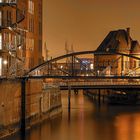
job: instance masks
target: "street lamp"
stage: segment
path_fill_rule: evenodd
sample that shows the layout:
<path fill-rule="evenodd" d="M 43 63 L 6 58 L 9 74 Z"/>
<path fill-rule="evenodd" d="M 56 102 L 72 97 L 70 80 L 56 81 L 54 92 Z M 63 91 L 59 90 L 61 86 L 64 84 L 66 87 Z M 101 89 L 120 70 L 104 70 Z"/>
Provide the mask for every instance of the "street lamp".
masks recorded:
<path fill-rule="evenodd" d="M 17 47 L 19 48 L 20 51 L 22 47 L 21 46 Z"/>
<path fill-rule="evenodd" d="M 61 65 L 60 68 L 63 69 L 63 65 Z"/>
<path fill-rule="evenodd" d="M 80 61 L 76 60 L 77 63 Z"/>
<path fill-rule="evenodd" d="M 4 65 L 7 65 L 8 63 L 7 59 L 6 61 L 5 59 L 3 62 Z"/>
<path fill-rule="evenodd" d="M 99 77 L 99 71 L 100 73 L 99 69 L 97 72 L 97 73 Z"/>
<path fill-rule="evenodd" d="M 90 69 L 93 70 L 94 68 L 94 66 L 92 62 L 90 65 Z"/>

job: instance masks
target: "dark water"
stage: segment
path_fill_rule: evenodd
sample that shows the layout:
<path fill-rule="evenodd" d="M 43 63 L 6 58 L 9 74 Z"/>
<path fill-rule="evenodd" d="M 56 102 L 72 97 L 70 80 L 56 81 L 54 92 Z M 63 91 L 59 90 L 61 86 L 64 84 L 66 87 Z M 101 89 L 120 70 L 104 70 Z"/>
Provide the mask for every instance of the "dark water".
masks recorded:
<path fill-rule="evenodd" d="M 35 128 L 31 130 L 29 134 L 27 134 L 26 139 L 27 140 L 140 140 L 140 106 L 108 106 L 104 104 L 102 104 L 100 108 L 94 104 L 93 103 L 88 97 L 83 96 L 82 92 L 78 95 L 76 95 L 72 94 L 71 106 L 71 110 L 70 114 L 68 114 L 67 105 L 67 94 L 62 93 L 63 109 L 63 113 L 62 117 L 59 117 L 42 124 Z M 17 136 L 13 138 L 10 138 L 10 140 L 20 140 L 22 139 L 18 136 Z"/>

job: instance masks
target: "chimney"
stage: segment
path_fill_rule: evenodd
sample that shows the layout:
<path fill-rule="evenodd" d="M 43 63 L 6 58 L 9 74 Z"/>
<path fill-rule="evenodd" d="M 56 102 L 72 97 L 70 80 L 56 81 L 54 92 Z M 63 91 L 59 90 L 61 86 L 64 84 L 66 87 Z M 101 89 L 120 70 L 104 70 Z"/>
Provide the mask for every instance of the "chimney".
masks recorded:
<path fill-rule="evenodd" d="M 127 33 L 130 38 L 130 28 L 129 27 L 125 30 L 127 30 Z"/>

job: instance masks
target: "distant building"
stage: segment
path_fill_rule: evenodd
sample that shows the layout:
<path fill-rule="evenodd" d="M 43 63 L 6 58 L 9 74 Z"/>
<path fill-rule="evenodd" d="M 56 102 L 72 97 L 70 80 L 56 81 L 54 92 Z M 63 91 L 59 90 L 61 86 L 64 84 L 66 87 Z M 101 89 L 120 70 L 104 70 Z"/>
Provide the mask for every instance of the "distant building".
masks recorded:
<path fill-rule="evenodd" d="M 138 41 L 135 40 L 131 42 L 130 56 L 131 55 L 137 57 L 139 57 L 140 59 L 140 43 L 139 45 Z M 140 61 L 135 59 L 130 59 L 130 69 L 132 72 L 136 72 L 134 73 L 132 74 L 139 74 L 140 76 Z"/>
<path fill-rule="evenodd" d="M 0 53 L 0 76 L 11 75 L 20 75 L 24 73 L 20 71 L 27 71 L 31 68 L 41 63 L 43 58 L 42 57 L 42 0 L 1 0 L 0 3 Z"/>
<path fill-rule="evenodd" d="M 95 69 L 96 73 L 103 75 L 105 74 L 108 75 L 120 75 L 129 74 L 130 71 L 137 67 L 139 62 L 133 59 L 126 56 L 123 56 L 116 54 L 115 53 L 120 53 L 137 56 L 138 57 L 140 57 L 140 46 L 138 42 L 139 41 L 133 41 L 130 35 L 130 28 L 127 28 L 127 30 L 122 29 L 114 31 L 111 31 L 106 37 L 97 49 L 96 51 L 100 53 L 106 53 L 104 52 L 113 53 L 115 54 L 111 54 L 107 55 L 106 54 L 100 55 L 101 54 L 96 54 L 94 60 L 95 65 Z"/>
<path fill-rule="evenodd" d="M 55 73 L 57 68 L 58 72 L 59 75 L 64 74 L 68 75 L 73 73 L 73 75 L 80 75 L 78 76 L 85 75 L 93 75 L 94 73 L 94 67 L 93 62 L 94 64 L 94 59 L 92 58 L 75 58 L 73 64 L 72 63 L 70 60 L 69 63 L 55 63 L 57 64 L 53 66 L 51 70 L 52 74 L 54 70 Z M 73 67 L 73 72 L 72 70 Z"/>

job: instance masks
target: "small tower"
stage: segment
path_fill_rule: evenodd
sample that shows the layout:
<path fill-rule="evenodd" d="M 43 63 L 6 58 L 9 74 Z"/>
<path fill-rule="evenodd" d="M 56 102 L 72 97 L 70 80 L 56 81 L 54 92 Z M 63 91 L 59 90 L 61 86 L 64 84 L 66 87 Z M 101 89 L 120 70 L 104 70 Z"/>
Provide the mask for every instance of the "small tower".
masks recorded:
<path fill-rule="evenodd" d="M 45 58 L 44 58 L 46 62 L 49 58 L 49 51 L 47 47 L 47 43 L 45 42 L 44 47 L 45 56 L 44 54 Z"/>
<path fill-rule="evenodd" d="M 72 43 L 71 48 L 71 53 L 74 53 L 74 48 Z"/>
<path fill-rule="evenodd" d="M 65 51 L 67 55 L 69 53 L 68 44 L 66 40 L 65 45 Z"/>

